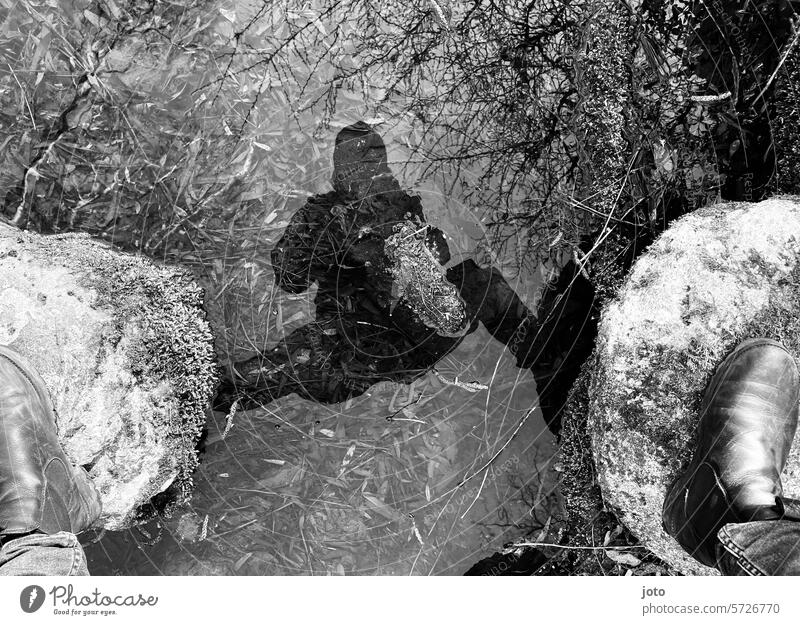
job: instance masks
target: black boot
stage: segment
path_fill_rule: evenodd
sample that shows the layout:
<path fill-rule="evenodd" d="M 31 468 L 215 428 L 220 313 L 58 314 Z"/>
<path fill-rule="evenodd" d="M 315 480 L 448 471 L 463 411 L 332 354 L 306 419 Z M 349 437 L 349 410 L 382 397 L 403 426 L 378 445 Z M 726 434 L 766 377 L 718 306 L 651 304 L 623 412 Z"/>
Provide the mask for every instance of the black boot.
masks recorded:
<path fill-rule="evenodd" d="M 53 407 L 43 381 L 30 364 L 10 349 L 0 346 L 0 540 L 35 532 L 50 534 L 66 531 L 76 534 L 90 527 L 101 514 L 101 504 L 96 490 L 87 473 L 81 468 L 74 468 L 66 457 L 58 440 Z"/>
<path fill-rule="evenodd" d="M 797 427 L 800 386 L 797 367 L 792 357 L 780 343 L 766 339 L 753 339 L 741 343 L 721 364 L 709 385 L 702 401 L 697 444 L 691 463 L 667 492 L 662 515 L 664 529 L 679 542 L 684 549 L 705 565 L 716 566 L 717 532 L 724 524 L 785 518 L 787 514 L 780 478 Z M 794 504 L 789 509 L 798 510 Z"/>

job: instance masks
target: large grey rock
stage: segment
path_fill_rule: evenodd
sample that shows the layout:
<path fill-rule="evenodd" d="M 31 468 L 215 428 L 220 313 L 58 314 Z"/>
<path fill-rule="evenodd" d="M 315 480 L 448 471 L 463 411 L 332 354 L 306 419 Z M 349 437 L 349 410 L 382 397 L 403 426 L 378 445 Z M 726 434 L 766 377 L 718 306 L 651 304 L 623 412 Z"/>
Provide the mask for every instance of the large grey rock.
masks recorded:
<path fill-rule="evenodd" d="M 767 336 L 781 340 L 796 357 L 800 356 L 800 324 L 797 316 L 800 298 L 800 202 L 792 197 L 751 204 L 723 204 L 702 209 L 678 221 L 637 261 L 616 299 L 607 306 L 602 316 L 589 394 L 588 424 L 597 475 L 605 503 L 611 506 L 642 543 L 662 559 L 684 573 L 715 573 L 686 555 L 677 543 L 662 530 L 660 517 L 665 493 L 673 478 L 688 462 L 694 440 L 698 407 L 705 387 L 718 364 L 739 341 L 752 336 Z M 795 442 L 782 480 L 788 494 L 800 495 L 800 435 Z"/>
<path fill-rule="evenodd" d="M 134 523 L 139 508 L 167 489 L 180 501 L 187 497 L 191 487 L 191 474 L 196 467 L 195 445 L 205 420 L 205 411 L 217 383 L 212 338 L 202 307 L 202 291 L 180 270 L 158 265 L 142 257 L 123 254 L 84 235 L 40 236 L 0 224 L 0 344 L 9 346 L 26 356 L 42 375 L 50 391 L 57 412 L 59 436 L 71 461 L 87 467 L 101 495 L 104 513 L 98 524 L 113 530 Z"/>

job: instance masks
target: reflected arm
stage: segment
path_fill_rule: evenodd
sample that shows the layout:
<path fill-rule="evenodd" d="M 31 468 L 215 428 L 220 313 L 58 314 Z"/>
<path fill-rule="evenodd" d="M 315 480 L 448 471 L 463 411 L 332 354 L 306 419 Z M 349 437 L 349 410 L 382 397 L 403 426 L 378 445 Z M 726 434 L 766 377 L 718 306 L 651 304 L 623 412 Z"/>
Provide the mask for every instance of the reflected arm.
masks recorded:
<path fill-rule="evenodd" d="M 447 270 L 448 280 L 459 288 L 460 293 L 466 304 L 470 316 L 479 320 L 496 339 L 507 345 L 517 355 L 516 346 L 512 345 L 512 339 L 516 344 L 529 334 L 528 327 L 533 327 L 534 316 L 497 269 L 479 267 L 473 260 L 469 259 Z"/>
<path fill-rule="evenodd" d="M 470 314 L 479 319 L 494 337 L 505 344 L 514 356 L 518 367 L 530 369 L 535 379 L 542 413 L 551 430 L 556 433 L 560 426 L 560 414 L 581 366 L 591 351 L 597 323 L 593 287 L 580 273 L 573 263 L 568 263 L 562 270 L 558 279 L 549 285 L 535 314 L 528 309 L 497 270 L 480 268 L 471 259 L 448 270 L 448 279 L 459 287 L 462 297 L 467 303 Z"/>

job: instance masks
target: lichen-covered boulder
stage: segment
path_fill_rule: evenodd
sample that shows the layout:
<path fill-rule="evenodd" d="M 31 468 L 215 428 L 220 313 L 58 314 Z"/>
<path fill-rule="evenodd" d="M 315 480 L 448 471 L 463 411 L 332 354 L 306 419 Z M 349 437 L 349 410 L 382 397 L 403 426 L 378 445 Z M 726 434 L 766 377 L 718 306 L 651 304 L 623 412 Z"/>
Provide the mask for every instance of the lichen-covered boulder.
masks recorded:
<path fill-rule="evenodd" d="M 158 265 L 142 257 L 124 254 L 84 235 L 42 236 L 0 224 L 0 342 L 25 355 L 42 375 L 50 391 L 57 414 L 59 437 L 70 460 L 87 468 L 100 493 L 104 513 L 97 524 L 113 530 L 133 524 L 154 496 L 166 491 L 179 502 L 189 496 L 192 474 L 197 464 L 195 448 L 216 383 L 212 335 L 202 308 L 202 292 L 181 269 Z"/>
<path fill-rule="evenodd" d="M 638 259 L 616 299 L 607 306 L 602 315 L 588 394 L 588 429 L 599 483 L 605 501 L 646 547 L 681 572 L 711 574 L 715 572 L 691 559 L 661 527 L 661 511 L 666 490 L 690 458 L 695 439 L 698 409 L 706 385 L 724 356 L 744 338 L 763 336 L 781 340 L 797 359 L 800 353 L 800 199 L 778 198 L 755 204 L 723 204 L 704 208 L 679 220 Z M 784 491 L 791 495 L 800 495 L 800 435 L 795 440 L 783 478 Z"/>

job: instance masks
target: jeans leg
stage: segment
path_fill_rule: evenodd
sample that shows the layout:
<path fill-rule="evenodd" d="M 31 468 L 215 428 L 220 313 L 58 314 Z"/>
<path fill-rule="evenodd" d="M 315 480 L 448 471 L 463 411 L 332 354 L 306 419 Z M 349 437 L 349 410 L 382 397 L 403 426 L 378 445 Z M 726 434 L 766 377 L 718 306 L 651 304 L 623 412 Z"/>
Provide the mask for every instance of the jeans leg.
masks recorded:
<path fill-rule="evenodd" d="M 0 547 L 0 576 L 89 576 L 84 550 L 75 535 L 68 532 L 60 532 L 52 535 L 40 534 L 32 534 L 11 540 Z"/>
<path fill-rule="evenodd" d="M 800 575 L 800 522 L 791 520 L 772 520 L 728 524 L 719 529 L 718 536 L 720 544 L 717 549 L 718 562 L 717 567 L 725 575 Z"/>

